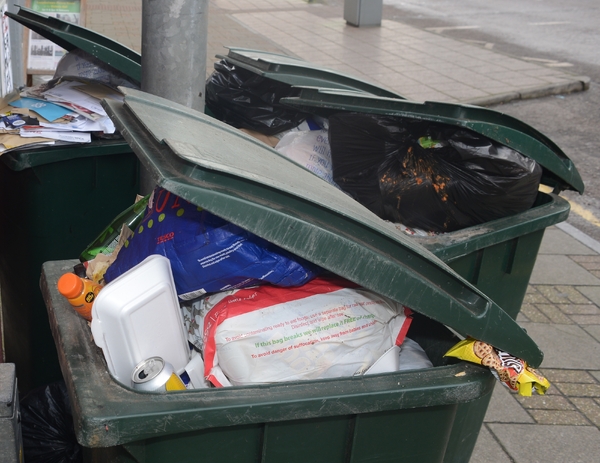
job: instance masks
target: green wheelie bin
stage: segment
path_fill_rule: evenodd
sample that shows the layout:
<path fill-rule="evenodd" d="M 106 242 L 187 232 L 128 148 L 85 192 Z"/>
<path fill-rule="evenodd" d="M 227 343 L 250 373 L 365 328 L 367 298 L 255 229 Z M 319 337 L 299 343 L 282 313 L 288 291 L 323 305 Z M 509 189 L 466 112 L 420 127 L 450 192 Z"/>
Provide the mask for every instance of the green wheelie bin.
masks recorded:
<path fill-rule="evenodd" d="M 7 151 L 0 158 L 0 243 L 0 282 L 5 360 L 16 364 L 21 395 L 38 386 L 61 379 L 61 373 L 44 303 L 39 287 L 39 276 L 42 263 L 49 260 L 69 258 L 81 251 L 111 219 L 132 203 L 139 192 L 139 161 L 124 140 L 97 139 L 88 144 L 67 144 Z M 22 8 L 18 14 L 8 12 L 7 15 L 29 27 L 28 14 L 41 18 L 46 22 L 33 29 L 70 51 L 78 48 L 103 61 L 136 82 L 140 81 L 140 59 L 139 54 L 100 35 L 81 27 Z"/>
<path fill-rule="evenodd" d="M 323 85 L 313 77 L 311 68 L 299 64 L 295 60 L 259 51 L 230 47 L 227 55 L 217 55 L 221 60 L 257 75 L 294 86 L 297 95 L 279 99 L 281 105 L 306 113 L 324 117 L 341 112 L 355 112 L 422 120 L 470 130 L 510 147 L 536 160 L 543 168 L 541 183 L 554 190 L 551 194 L 540 192 L 533 208 L 522 213 L 458 231 L 431 236 L 413 236 L 413 238 L 451 266 L 454 270 L 493 299 L 508 313 L 515 318 L 520 310 L 545 229 L 566 219 L 570 208 L 568 202 L 557 195 L 567 189 L 583 193 L 584 186 L 580 176 L 572 162 L 556 144 L 543 134 L 519 120 L 494 110 L 473 106 L 432 102 L 423 103 L 407 101 L 400 95 L 391 96 L 383 91 L 377 92 L 363 86 L 363 95 L 353 92 L 338 78 L 339 85 Z"/>
<path fill-rule="evenodd" d="M 199 389 L 165 394 L 142 393 L 120 385 L 109 376 L 104 358 L 90 338 L 89 327 L 56 291 L 56 281 L 76 260 L 45 262 L 42 274 L 42 289 L 72 406 L 76 434 L 88 461 L 98 461 L 327 462 L 468 462 L 496 380 L 487 368 L 442 357 L 460 339 L 455 333 L 480 339 L 526 360 L 536 368 L 544 356 L 522 328 L 494 301 L 447 266 L 438 257 L 328 183 L 242 132 L 203 114 L 143 92 L 127 90 L 124 103 L 106 103 L 107 111 L 159 186 L 287 250 L 360 285 L 402 303 L 417 312 L 408 335 L 425 349 L 434 368 L 366 376 L 243 387 Z"/>
<path fill-rule="evenodd" d="M 534 205 L 531 209 L 521 213 L 460 230 L 431 236 L 411 236 L 453 268 L 458 273 L 489 296 L 509 314 L 515 318 L 520 310 L 545 229 L 549 226 L 566 220 L 570 209 L 568 202 L 557 195 L 564 190 L 573 190 L 583 194 L 584 185 L 579 173 L 573 163 L 559 147 L 546 136 L 527 124 L 515 118 L 487 108 L 437 102 L 415 102 L 337 90 L 304 88 L 298 96 L 280 99 L 282 104 L 309 113 L 325 117 L 342 112 L 353 112 L 395 117 L 406 120 L 416 120 L 442 124 L 459 129 L 465 129 L 513 149 L 536 161 L 542 168 L 541 184 L 553 188 L 552 195 L 540 191 Z"/>

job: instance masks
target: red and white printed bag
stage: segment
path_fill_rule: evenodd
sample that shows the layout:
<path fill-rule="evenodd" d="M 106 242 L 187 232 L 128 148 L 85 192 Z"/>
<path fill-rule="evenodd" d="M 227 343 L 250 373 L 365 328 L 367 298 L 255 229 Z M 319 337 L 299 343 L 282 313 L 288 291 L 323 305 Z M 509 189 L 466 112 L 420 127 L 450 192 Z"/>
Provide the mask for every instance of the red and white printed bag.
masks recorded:
<path fill-rule="evenodd" d="M 197 329 L 192 328 L 190 340 L 203 351 L 206 378 L 215 386 L 248 385 L 287 381 L 328 378 L 361 375 L 382 355 L 391 347 L 402 343 L 410 325 L 412 312 L 400 304 L 361 288 L 343 279 L 319 277 L 300 287 L 282 288 L 268 285 L 219 293 L 205 298 L 188 308 L 191 312 L 187 317 Z"/>

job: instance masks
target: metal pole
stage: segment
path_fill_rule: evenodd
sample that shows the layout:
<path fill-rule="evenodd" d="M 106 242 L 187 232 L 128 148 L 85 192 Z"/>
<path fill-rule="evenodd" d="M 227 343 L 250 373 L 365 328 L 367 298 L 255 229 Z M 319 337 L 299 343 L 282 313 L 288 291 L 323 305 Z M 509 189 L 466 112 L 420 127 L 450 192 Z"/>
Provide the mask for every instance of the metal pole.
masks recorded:
<path fill-rule="evenodd" d="M 204 93 L 206 76 L 208 0 L 142 0 L 142 76 L 141 89 L 145 92 L 160 96 L 199 111 L 204 111 L 205 100 Z M 142 172 L 142 193 L 149 193 L 153 187 L 146 172 Z"/>

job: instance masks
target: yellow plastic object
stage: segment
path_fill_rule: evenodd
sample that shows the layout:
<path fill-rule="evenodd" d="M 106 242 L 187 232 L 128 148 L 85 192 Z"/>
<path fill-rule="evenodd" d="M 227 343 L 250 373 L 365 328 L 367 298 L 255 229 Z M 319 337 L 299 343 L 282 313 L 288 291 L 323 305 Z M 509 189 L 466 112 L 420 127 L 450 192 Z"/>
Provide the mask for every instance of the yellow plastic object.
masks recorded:
<path fill-rule="evenodd" d="M 534 388 L 538 394 L 543 395 L 550 386 L 549 381 L 541 375 L 533 368 L 529 367 L 525 361 L 499 350 L 489 344 L 470 338 L 461 341 L 449 350 L 445 355 L 447 357 L 455 357 L 467 361 L 481 365 L 488 366 L 497 378 L 510 389 L 517 392 L 523 396 L 531 396 Z"/>

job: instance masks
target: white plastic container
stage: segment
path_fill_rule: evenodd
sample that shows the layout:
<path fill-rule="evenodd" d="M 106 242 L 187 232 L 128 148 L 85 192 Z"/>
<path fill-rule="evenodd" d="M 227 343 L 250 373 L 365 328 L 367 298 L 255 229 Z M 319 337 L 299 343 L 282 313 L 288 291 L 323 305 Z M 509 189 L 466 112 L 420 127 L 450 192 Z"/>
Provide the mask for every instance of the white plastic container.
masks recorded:
<path fill-rule="evenodd" d="M 110 374 L 119 382 L 132 388 L 131 374 L 137 364 L 149 358 L 157 356 L 172 364 L 176 373 L 181 374 L 190 359 L 190 351 L 175 288 L 169 260 L 161 255 L 152 255 L 104 287 L 93 304 L 91 329 L 96 345 L 102 349 Z"/>

